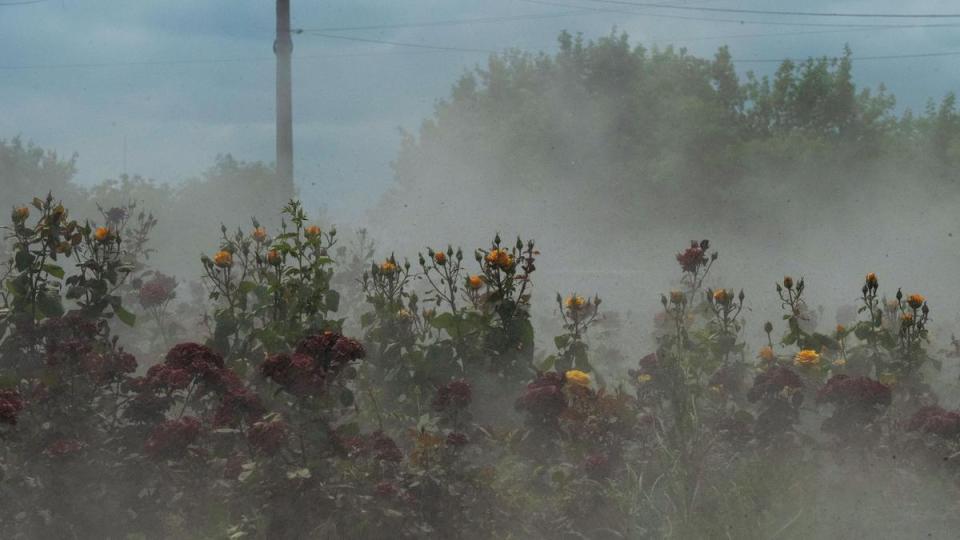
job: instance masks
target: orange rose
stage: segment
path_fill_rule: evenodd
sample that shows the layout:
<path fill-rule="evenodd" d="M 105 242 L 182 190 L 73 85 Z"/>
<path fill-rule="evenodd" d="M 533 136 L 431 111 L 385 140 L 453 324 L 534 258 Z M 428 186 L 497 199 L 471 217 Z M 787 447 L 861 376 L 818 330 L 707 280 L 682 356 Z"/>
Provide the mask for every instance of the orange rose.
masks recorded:
<path fill-rule="evenodd" d="M 467 284 L 471 289 L 476 290 L 480 289 L 484 284 L 483 278 L 477 275 L 470 275 L 467 280 Z"/>
<path fill-rule="evenodd" d="M 233 263 L 232 254 L 227 251 L 220 251 L 215 254 L 213 259 L 216 266 L 220 268 L 228 268 L 232 267 Z"/>
<path fill-rule="evenodd" d="M 95 228 L 94 236 L 97 241 L 104 242 L 110 238 L 111 234 L 111 230 L 106 227 L 103 226 Z"/>

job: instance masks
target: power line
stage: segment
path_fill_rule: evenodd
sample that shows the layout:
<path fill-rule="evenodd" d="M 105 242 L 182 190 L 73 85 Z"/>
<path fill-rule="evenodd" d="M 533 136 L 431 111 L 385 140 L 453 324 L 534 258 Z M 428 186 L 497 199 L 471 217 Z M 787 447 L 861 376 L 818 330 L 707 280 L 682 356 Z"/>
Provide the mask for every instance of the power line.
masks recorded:
<path fill-rule="evenodd" d="M 75 69 L 121 67 L 172 65 L 190 65 L 268 62 L 274 61 L 274 57 L 245 57 L 241 58 L 161 60 L 151 61 L 105 62 L 91 63 L 43 64 L 0 65 L 1 71 L 60 69 Z M 414 44 L 397 44 L 403 46 L 428 47 L 428 50 L 414 51 L 389 51 L 295 56 L 294 60 L 317 60 L 362 57 L 391 56 L 406 56 L 444 52 L 464 52 L 480 54 L 490 54 L 496 51 L 480 49 L 465 49 L 450 47 L 430 46 Z M 868 61 L 960 56 L 960 50 L 892 55 L 852 56 L 852 61 Z M 810 56 L 804 59 L 796 58 L 732 58 L 733 63 L 780 63 L 787 61 L 797 63 L 820 57 Z M 380 43 L 380 41 L 366 40 Z"/>
<path fill-rule="evenodd" d="M 791 16 L 822 17 L 880 18 L 960 18 L 960 13 L 885 13 L 863 12 L 856 13 L 850 12 L 816 12 L 794 11 L 762 10 L 730 8 L 721 8 L 698 6 L 688 6 L 660 3 L 638 2 L 627 0 L 582 0 L 589 2 L 640 7 L 647 7 L 689 11 L 748 14 Z"/>
<path fill-rule="evenodd" d="M 297 33 L 313 31 L 320 32 L 334 32 L 412 28 L 454 26 L 470 24 L 480 24 L 506 22 L 522 20 L 532 20 L 560 18 L 591 13 L 597 10 L 587 6 L 567 6 L 574 10 L 565 12 L 510 15 L 476 18 L 458 19 L 434 21 L 357 26 L 310 28 L 300 28 L 293 31 Z"/>
<path fill-rule="evenodd" d="M 587 8 L 578 8 L 577 10 L 557 13 L 547 13 L 465 19 L 458 19 L 424 22 L 388 24 L 361 26 L 310 28 L 303 28 L 296 30 L 300 32 L 306 31 L 325 32 L 336 32 L 415 28 L 493 23 L 516 21 L 560 18 L 583 14 L 590 10 Z"/>
<path fill-rule="evenodd" d="M 888 60 L 939 57 L 957 56 L 960 55 L 960 51 L 945 51 L 941 52 L 915 53 L 911 54 L 862 56 L 851 56 L 851 61 L 865 61 Z M 789 58 L 784 58 L 776 59 L 772 58 L 766 59 L 731 59 L 735 63 L 781 63 L 787 61 L 795 63 L 799 63 L 814 59 L 812 56 L 805 59 Z M 827 56 L 820 56 L 819 58 L 824 58 Z"/>
<path fill-rule="evenodd" d="M 51 64 L 36 64 L 0 65 L 0 71 L 75 69 L 146 66 L 179 65 L 193 65 L 270 62 L 275 61 L 274 57 L 241 57 L 236 58 L 206 59 L 183 59 L 140 61 L 103 62 Z M 387 51 L 316 55 L 308 55 L 294 56 L 294 60 L 318 60 L 363 57 L 390 56 L 407 56 L 443 52 L 443 50 L 426 50 L 422 51 Z M 485 55 L 488 51 L 483 51 Z"/>
<path fill-rule="evenodd" d="M 580 6 L 545 0 L 519 0 L 520 2 L 557 7 L 578 8 L 604 13 L 613 13 L 633 15 L 642 15 L 646 17 L 668 19 L 729 23 L 740 25 L 756 25 L 823 28 L 861 28 L 865 29 L 876 28 L 882 29 L 894 27 L 901 28 L 929 28 L 952 27 L 960 26 L 958 23 L 937 23 L 902 25 L 897 25 L 869 23 L 822 23 L 756 20 L 690 16 L 642 12 L 622 9 Z"/>
<path fill-rule="evenodd" d="M 396 46 L 455 52 L 478 53 L 496 54 L 498 51 L 483 49 L 454 47 L 450 46 L 442 46 L 392 41 L 353 37 L 313 32 L 307 32 L 311 35 L 331 39 L 368 43 L 381 44 Z"/>

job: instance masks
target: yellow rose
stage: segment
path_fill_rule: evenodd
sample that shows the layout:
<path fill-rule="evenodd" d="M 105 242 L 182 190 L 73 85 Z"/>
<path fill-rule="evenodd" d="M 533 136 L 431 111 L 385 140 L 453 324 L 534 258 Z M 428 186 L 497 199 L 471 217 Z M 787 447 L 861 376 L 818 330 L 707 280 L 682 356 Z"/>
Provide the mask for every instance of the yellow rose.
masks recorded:
<path fill-rule="evenodd" d="M 585 372 L 578 370 L 569 370 L 565 372 L 565 378 L 567 382 L 581 386 L 589 386 L 591 381 L 590 375 Z"/>
<path fill-rule="evenodd" d="M 266 230 L 262 227 L 256 227 L 251 234 L 251 235 L 256 242 L 262 243 L 266 240 L 267 234 Z"/>
<path fill-rule="evenodd" d="M 390 260 L 386 260 L 380 265 L 380 269 L 382 273 L 389 274 L 396 272 L 398 268 L 396 264 Z"/>
<path fill-rule="evenodd" d="M 907 302 L 910 307 L 914 309 L 918 309 L 922 306 L 925 301 L 925 296 L 918 294 L 912 294 L 908 297 Z"/>
<path fill-rule="evenodd" d="M 567 308 L 574 311 L 582 309 L 586 304 L 586 300 L 583 296 L 577 295 L 571 295 L 566 298 L 564 303 Z"/>
<path fill-rule="evenodd" d="M 799 366 L 815 366 L 819 364 L 821 357 L 819 353 L 813 350 L 805 349 L 797 353 L 794 358 L 794 363 Z"/>

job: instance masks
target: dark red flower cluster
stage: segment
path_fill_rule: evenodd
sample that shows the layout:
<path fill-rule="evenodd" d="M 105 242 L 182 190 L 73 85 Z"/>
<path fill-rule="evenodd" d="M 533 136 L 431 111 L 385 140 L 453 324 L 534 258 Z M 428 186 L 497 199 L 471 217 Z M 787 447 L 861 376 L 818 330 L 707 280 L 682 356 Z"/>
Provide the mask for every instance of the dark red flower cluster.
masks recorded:
<path fill-rule="evenodd" d="M 691 241 L 691 245 L 684 251 L 676 255 L 676 259 L 684 272 L 693 273 L 697 272 L 701 266 L 708 263 L 708 259 L 706 256 L 706 251 L 709 247 L 708 239 L 700 242 Z"/>
<path fill-rule="evenodd" d="M 371 437 L 371 444 L 375 459 L 381 461 L 400 462 L 403 458 L 403 454 L 393 439 L 388 436 L 381 431 L 375 431 Z"/>
<path fill-rule="evenodd" d="M 127 217 L 128 213 L 126 209 L 121 207 L 112 207 L 104 213 L 105 218 L 108 225 L 117 225 L 124 221 Z"/>
<path fill-rule="evenodd" d="M 454 409 L 456 410 L 465 408 L 472 402 L 472 390 L 471 386 L 466 380 L 460 379 L 451 382 L 444 386 L 438 388 L 437 393 L 432 403 L 435 410 L 442 411 L 449 409 Z"/>
<path fill-rule="evenodd" d="M 367 454 L 369 450 L 366 440 L 360 436 L 350 436 L 348 437 L 339 437 L 338 441 L 340 446 L 349 458 L 354 458 L 363 456 Z"/>
<path fill-rule="evenodd" d="M 303 339 L 297 346 L 295 352 L 308 355 L 324 369 L 329 372 L 337 372 L 347 366 L 350 362 L 364 358 L 366 354 L 364 347 L 357 341 L 335 332 L 327 331 L 320 334 L 309 336 Z"/>
<path fill-rule="evenodd" d="M 66 315 L 66 316 L 48 319 L 43 322 L 40 328 L 40 335 L 43 337 L 47 364 L 51 366 L 66 365 L 77 365 L 89 354 L 93 351 L 95 340 L 100 332 L 101 326 L 76 314 Z"/>
<path fill-rule="evenodd" d="M 194 378 L 187 370 L 174 368 L 166 364 L 157 364 L 149 368 L 145 376 L 142 380 L 147 386 L 173 390 L 186 388 Z"/>
<path fill-rule="evenodd" d="M 289 427 L 286 422 L 278 418 L 267 421 L 256 422 L 250 429 L 247 434 L 248 440 L 253 448 L 260 453 L 268 455 L 273 455 L 283 447 L 287 439 L 289 431 Z"/>
<path fill-rule="evenodd" d="M 375 486 L 374 490 L 374 494 L 379 497 L 384 498 L 390 498 L 398 494 L 399 490 L 397 486 L 393 482 L 387 481 L 381 481 Z"/>
<path fill-rule="evenodd" d="M 864 407 L 883 406 L 889 406 L 893 397 L 889 387 L 875 380 L 865 377 L 853 377 L 840 374 L 832 377 L 818 393 L 816 401 L 836 404 L 843 407 L 850 406 Z"/>
<path fill-rule="evenodd" d="M 17 423 L 17 416 L 23 410 L 24 406 L 23 400 L 17 391 L 13 390 L 0 390 L 0 423 L 4 423 L 14 425 Z"/>
<path fill-rule="evenodd" d="M 239 380 L 236 385 L 232 385 L 232 389 L 222 396 L 219 406 L 214 415 L 214 427 L 230 427 L 237 428 L 243 423 L 251 425 L 258 421 L 266 412 L 257 394 L 239 385 Z"/>
<path fill-rule="evenodd" d="M 224 368 L 224 360 L 220 355 L 207 346 L 195 343 L 181 343 L 173 347 L 166 355 L 165 363 L 172 368 L 183 369 L 196 376 L 201 376 L 213 373 Z"/>
<path fill-rule="evenodd" d="M 129 382 L 129 388 L 137 394 L 128 402 L 124 412 L 124 417 L 134 422 L 145 424 L 152 424 L 163 421 L 167 410 L 173 402 L 173 398 L 168 395 L 158 395 L 146 386 L 146 378 L 137 378 Z"/>
<path fill-rule="evenodd" d="M 146 453 L 155 459 L 162 459 L 182 456 L 190 445 L 198 438 L 201 430 L 201 422 L 195 417 L 185 416 L 179 419 L 165 421 L 156 426 L 148 437 L 144 448 Z"/>
<path fill-rule="evenodd" d="M 935 434 L 945 438 L 955 438 L 960 436 L 960 413 L 946 410 L 938 406 L 926 406 L 917 411 L 911 418 L 907 425 L 907 431 L 918 431 Z"/>
<path fill-rule="evenodd" d="M 639 369 L 631 369 L 627 371 L 632 381 L 637 381 L 638 377 L 642 375 L 650 375 L 655 380 L 659 380 L 658 372 L 660 367 L 657 354 L 656 352 L 645 355 L 638 363 Z"/>
<path fill-rule="evenodd" d="M 465 446 L 469 443 L 469 439 L 464 433 L 458 432 L 452 432 L 447 435 L 446 440 L 446 445 L 453 448 L 460 448 Z"/>
<path fill-rule="evenodd" d="M 272 380 L 294 395 L 306 395 L 322 392 L 329 381 L 336 377 L 350 362 L 365 357 L 365 351 L 362 345 L 357 341 L 333 332 L 324 333 L 307 337 L 298 344 L 293 354 L 282 353 L 268 357 L 260 367 L 261 376 Z"/>
<path fill-rule="evenodd" d="M 303 395 L 322 390 L 326 381 L 326 373 L 321 369 L 316 369 L 312 358 L 308 355 L 295 353 L 293 354 L 281 353 L 268 357 L 260 366 L 260 372 L 263 377 L 271 379 L 289 392 L 296 395 Z"/>
<path fill-rule="evenodd" d="M 718 369 L 710 378 L 708 384 L 709 386 L 718 388 L 727 393 L 736 392 L 742 385 L 741 372 L 733 366 L 727 365 Z"/>
<path fill-rule="evenodd" d="M 804 384 L 799 375 L 789 368 L 784 366 L 776 365 L 760 373 L 756 376 L 752 387 L 748 392 L 747 397 L 750 402 L 756 402 L 762 399 L 778 396 L 786 389 L 792 389 L 797 390 L 803 388 Z M 794 399 L 802 401 L 803 393 L 797 392 Z"/>
<path fill-rule="evenodd" d="M 168 390 L 184 389 L 196 380 L 202 382 L 207 390 L 226 393 L 242 387 L 242 383 L 235 373 L 225 368 L 223 358 L 209 347 L 194 343 L 183 343 L 175 346 L 167 353 L 164 363 L 155 365 L 148 369 L 146 376 L 140 383 L 145 388 Z"/>
<path fill-rule="evenodd" d="M 226 479 L 237 479 L 243 470 L 243 465 L 246 460 L 243 454 L 237 453 L 227 458 L 224 466 L 223 477 Z"/>
<path fill-rule="evenodd" d="M 87 446 L 85 443 L 76 439 L 59 439 L 47 446 L 43 453 L 45 455 L 52 458 L 61 458 L 68 457 L 77 453 Z"/>
<path fill-rule="evenodd" d="M 140 287 L 139 294 L 139 301 L 142 307 L 146 308 L 150 308 L 162 305 L 170 300 L 174 297 L 174 291 L 177 285 L 175 278 L 159 273 L 158 272 L 154 278 L 146 282 Z"/>
<path fill-rule="evenodd" d="M 659 366 L 658 357 L 657 353 L 653 352 L 644 356 L 638 363 L 641 369 L 642 370 L 647 373 L 651 373 L 657 370 Z"/>
<path fill-rule="evenodd" d="M 554 422 L 567 407 L 567 400 L 562 390 L 564 383 L 564 376 L 555 372 L 546 372 L 538 375 L 534 381 L 528 384 L 524 393 L 516 402 L 516 408 L 530 413 L 535 419 L 545 422 Z"/>
<path fill-rule="evenodd" d="M 89 354 L 84 358 L 83 363 L 84 368 L 97 383 L 102 384 L 110 383 L 122 378 L 126 375 L 136 371 L 138 363 L 136 357 L 121 350 L 117 351 L 110 351 L 103 354 L 95 353 Z"/>
<path fill-rule="evenodd" d="M 584 463 L 584 469 L 588 475 L 594 478 L 601 478 L 607 476 L 610 471 L 610 461 L 607 455 L 600 453 L 594 453 L 587 457 Z"/>

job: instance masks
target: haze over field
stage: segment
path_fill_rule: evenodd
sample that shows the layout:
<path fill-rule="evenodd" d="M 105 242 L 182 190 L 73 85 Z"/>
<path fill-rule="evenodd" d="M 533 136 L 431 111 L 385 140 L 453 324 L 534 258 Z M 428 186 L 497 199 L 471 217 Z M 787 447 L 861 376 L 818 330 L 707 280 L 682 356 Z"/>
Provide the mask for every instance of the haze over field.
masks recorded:
<path fill-rule="evenodd" d="M 811 2 L 576 0 L 292 0 L 294 193 L 284 192 L 276 171 L 274 1 L 0 0 L 0 201 L 4 206 L 0 263 L 0 538 L 742 538 L 949 537 L 959 525 L 960 387 L 960 110 L 957 105 L 960 13 L 950 1 Z M 91 519 L 94 504 L 111 518 Z"/>

